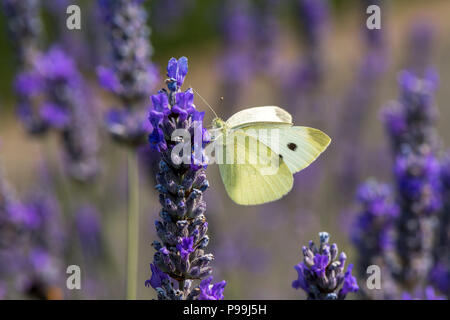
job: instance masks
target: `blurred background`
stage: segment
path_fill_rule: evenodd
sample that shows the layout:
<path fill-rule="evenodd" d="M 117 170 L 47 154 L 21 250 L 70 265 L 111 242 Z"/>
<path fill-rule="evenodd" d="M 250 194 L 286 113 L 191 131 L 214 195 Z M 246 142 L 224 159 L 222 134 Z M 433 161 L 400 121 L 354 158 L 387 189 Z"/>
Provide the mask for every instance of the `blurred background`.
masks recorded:
<path fill-rule="evenodd" d="M 273 203 L 252 207 L 237 206 L 227 197 L 216 165 L 209 166 L 207 171 L 210 187 L 205 193 L 210 240 L 209 251 L 214 254 L 214 280 L 227 280 L 225 299 L 304 299 L 304 293 L 293 289 L 290 283 L 298 277 L 293 267 L 302 260 L 301 247 L 311 240 L 318 241 L 318 232 L 326 230 L 351 262 L 356 263 L 357 255 L 350 238 L 350 227 L 355 209 L 354 198 L 358 184 L 372 176 L 389 183 L 392 179 L 392 157 L 389 141 L 380 118 L 380 108 L 399 96 L 397 77 L 399 71 L 410 66 L 417 50 L 424 50 L 422 60 L 439 72 L 440 84 L 434 99 L 439 111 L 437 125 L 444 147 L 450 140 L 448 101 L 450 97 L 450 2 L 443 0 L 350 1 L 246 0 L 151 0 L 144 3 L 148 13 L 149 39 L 153 49 L 152 60 L 160 73 L 153 92 L 164 86 L 167 61 L 172 57 L 186 56 L 189 60 L 189 72 L 184 85 L 198 91 L 224 120 L 242 108 L 263 105 L 279 105 L 291 113 L 295 124 L 319 128 L 334 139 L 326 152 L 307 169 L 295 175 L 294 189 L 285 197 Z M 125 290 L 127 169 L 126 149 L 112 140 L 104 127 L 103 119 L 108 109 L 121 104 L 99 86 L 95 70 L 108 59 L 108 40 L 101 25 L 100 13 L 95 1 L 41 0 L 40 17 L 43 23 L 39 43 L 41 50 L 46 50 L 56 44 L 72 56 L 85 81 L 86 101 L 98 129 L 98 154 L 100 173 L 89 185 L 73 182 L 65 172 L 60 136 L 53 132 L 37 138 L 27 133 L 17 116 L 13 81 L 18 71 L 17 54 L 8 32 L 4 12 L 0 14 L 0 152 L 1 177 L 6 180 L 18 199 L 28 199 L 29 195 L 46 192 L 51 194 L 61 216 L 55 229 L 62 235 L 49 243 L 65 246 L 54 251 L 58 259 L 50 273 L 59 275 L 46 295 L 74 299 L 123 299 Z M 155 291 L 143 285 L 151 275 L 149 266 L 155 250 L 150 245 L 156 238 L 154 223 L 160 209 L 152 168 L 155 155 L 141 146 L 140 177 L 141 211 L 140 222 L 138 299 L 156 298 Z M 82 272 L 82 290 L 65 290 L 66 267 L 72 264 L 80 265 Z M 369 31 L 366 27 L 366 7 L 372 3 L 381 4 L 382 29 Z M 82 30 L 71 30 L 65 28 L 68 4 L 79 4 L 82 16 Z M 205 122 L 209 124 L 213 116 L 205 104 L 196 96 L 196 108 L 206 111 Z M 418 27 L 430 34 L 415 36 Z M 5 270 L 1 279 L 12 279 Z"/>

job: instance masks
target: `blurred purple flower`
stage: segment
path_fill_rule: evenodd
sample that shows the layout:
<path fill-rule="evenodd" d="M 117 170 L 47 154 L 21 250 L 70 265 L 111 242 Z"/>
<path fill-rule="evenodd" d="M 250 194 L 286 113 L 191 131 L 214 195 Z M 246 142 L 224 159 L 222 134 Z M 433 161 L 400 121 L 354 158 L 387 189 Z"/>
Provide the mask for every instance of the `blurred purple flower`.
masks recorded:
<path fill-rule="evenodd" d="M 119 80 L 118 78 L 112 69 L 107 68 L 103 66 L 99 66 L 97 69 L 97 76 L 102 87 L 103 87 L 109 91 L 115 93 L 119 93 L 121 89 L 121 85 Z"/>
<path fill-rule="evenodd" d="M 400 73 L 398 79 L 400 90 L 400 97 L 397 102 L 392 102 L 383 111 L 385 125 L 391 141 L 395 163 L 393 172 L 396 181 L 397 201 L 400 211 L 396 227 L 396 251 L 399 259 L 399 266 L 392 271 L 399 282 L 410 291 L 418 290 L 427 281 L 434 262 L 433 248 L 436 237 L 436 225 L 435 221 L 442 207 L 440 165 L 437 156 L 439 141 L 435 126 L 437 112 L 434 103 L 434 93 L 438 85 L 438 74 L 433 70 L 428 68 L 421 74 L 411 68 Z"/>
<path fill-rule="evenodd" d="M 75 213 L 75 225 L 78 236 L 79 237 L 83 252 L 83 255 L 89 258 L 93 261 L 98 260 L 104 255 L 103 248 L 102 232 L 102 228 L 101 221 L 99 213 L 93 206 L 85 204 L 78 209 Z"/>
<path fill-rule="evenodd" d="M 68 127 L 70 123 L 70 116 L 68 111 L 50 102 L 43 104 L 40 110 L 40 114 L 42 119 L 48 124 L 55 129 L 62 130 Z"/>
<path fill-rule="evenodd" d="M 37 96 L 41 93 L 42 86 L 39 78 L 34 69 L 34 61 L 39 54 L 39 37 L 42 29 L 42 25 L 39 12 L 40 8 L 40 4 L 38 0 L 2 0 L 1 2 L 3 9 L 10 38 L 13 43 L 15 51 L 15 56 L 18 61 L 18 70 L 15 80 L 14 87 L 17 99 L 16 104 L 17 114 L 28 133 L 34 135 L 41 135 L 47 131 L 47 127 L 40 117 L 38 110 L 39 109 L 40 101 Z"/>
<path fill-rule="evenodd" d="M 409 207 L 414 211 L 414 214 L 433 214 L 441 208 L 442 204 L 440 193 L 440 169 L 438 160 L 434 156 L 430 154 L 426 156 L 418 156 L 408 153 L 397 157 L 394 170 L 399 192 L 403 202 L 414 205 Z"/>
<path fill-rule="evenodd" d="M 40 116 L 48 126 L 59 131 L 63 142 L 67 171 L 72 178 L 81 182 L 92 181 L 97 175 L 100 169 L 97 156 L 98 150 L 98 136 L 95 109 L 88 102 L 84 81 L 71 56 L 57 46 L 52 46 L 45 54 L 41 54 L 35 61 L 35 68 L 44 86 L 45 92 L 45 102 L 40 111 Z"/>
<path fill-rule="evenodd" d="M 415 291 L 413 295 L 407 292 L 403 293 L 402 300 L 445 300 L 445 298 L 436 294 L 434 288 L 430 287 L 432 286 L 428 286 L 423 290 L 419 290 Z"/>
<path fill-rule="evenodd" d="M 425 73 L 430 64 L 431 60 L 432 50 L 434 46 L 435 40 L 435 27 L 431 21 L 423 20 L 417 20 L 411 27 L 409 32 L 408 55 L 408 69 L 410 69 L 421 76 Z"/>
<path fill-rule="evenodd" d="M 299 20 L 302 24 L 302 32 L 305 38 L 306 42 L 309 46 L 317 46 L 322 37 L 325 28 L 328 21 L 329 15 L 328 0 L 298 0 L 298 11 L 300 19 Z"/>
<path fill-rule="evenodd" d="M 42 80 L 39 76 L 37 72 L 30 71 L 26 72 L 18 73 L 14 81 L 14 88 L 16 93 L 26 96 L 30 97 L 34 97 L 42 93 L 43 87 Z"/>
<path fill-rule="evenodd" d="M 100 83 L 108 90 L 113 92 L 121 102 L 124 112 L 112 111 L 107 118 L 107 126 L 111 134 L 116 140 L 132 146 L 140 145 L 145 143 L 145 137 L 151 132 L 150 127 L 137 119 L 142 119 L 143 113 L 147 112 L 147 100 L 151 93 L 159 76 L 155 66 L 151 63 L 150 59 L 152 52 L 152 48 L 148 40 L 150 30 L 146 23 L 147 17 L 146 11 L 141 0 L 130 1 L 126 0 L 99 0 L 99 7 L 103 15 L 103 20 L 106 27 L 105 29 L 111 49 L 111 57 L 110 66 L 106 67 L 102 66 L 98 67 L 97 71 Z"/>
<path fill-rule="evenodd" d="M 358 251 L 358 272 L 361 278 L 367 277 L 367 268 L 372 265 L 378 265 L 383 271 L 382 286 L 384 290 L 363 290 L 366 296 L 375 299 L 393 299 L 397 297 L 397 288 L 390 273 L 392 264 L 392 256 L 394 252 L 394 246 L 395 242 L 394 233 L 395 222 L 399 214 L 399 209 L 394 200 L 395 198 L 393 191 L 389 185 L 380 183 L 373 179 L 370 179 L 359 187 L 356 198 L 359 207 L 357 216 L 352 226 L 351 235 L 352 240 Z"/>

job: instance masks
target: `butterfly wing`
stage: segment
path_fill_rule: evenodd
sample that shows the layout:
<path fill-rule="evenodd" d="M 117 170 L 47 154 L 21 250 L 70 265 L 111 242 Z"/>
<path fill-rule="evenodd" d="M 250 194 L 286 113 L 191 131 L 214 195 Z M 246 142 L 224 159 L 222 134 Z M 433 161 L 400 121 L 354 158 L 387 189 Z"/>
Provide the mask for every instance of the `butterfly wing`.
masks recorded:
<path fill-rule="evenodd" d="M 260 123 L 290 124 L 292 124 L 292 116 L 288 112 L 281 108 L 276 106 L 263 106 L 261 107 L 256 107 L 245 109 L 236 113 L 229 118 L 226 122 L 227 128 L 235 129 L 249 125 L 254 125 Z"/>
<path fill-rule="evenodd" d="M 234 142 L 224 143 L 223 149 L 224 159 L 223 164 L 219 163 L 219 170 L 226 190 L 231 199 L 238 204 L 245 205 L 255 205 L 273 201 L 282 197 L 292 189 L 293 183 L 293 176 L 286 164 L 269 148 L 265 145 L 261 143 L 258 144 L 258 140 L 240 131 L 231 133 L 227 141 L 232 141 Z M 252 146 L 258 146 L 258 160 L 256 164 L 253 158 L 255 152 L 252 150 Z M 271 167 L 265 164 L 276 164 L 277 168 L 274 172 Z"/>
<path fill-rule="evenodd" d="M 307 127 L 278 124 L 261 124 L 254 126 L 248 126 L 241 129 L 245 132 L 266 145 L 273 151 L 281 155 L 283 160 L 293 174 L 302 170 L 308 166 L 317 159 L 320 154 L 327 148 L 331 141 L 330 137 L 318 129 Z M 278 135 L 275 139 L 273 135 Z"/>

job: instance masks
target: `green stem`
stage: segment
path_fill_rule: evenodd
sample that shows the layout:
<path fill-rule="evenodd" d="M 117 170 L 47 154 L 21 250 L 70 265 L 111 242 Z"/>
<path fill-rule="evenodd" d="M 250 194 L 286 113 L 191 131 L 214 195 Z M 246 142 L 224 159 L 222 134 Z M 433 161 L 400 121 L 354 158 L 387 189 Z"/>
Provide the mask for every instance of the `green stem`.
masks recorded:
<path fill-rule="evenodd" d="M 126 294 L 127 300 L 136 300 L 137 294 L 138 266 L 138 255 L 139 233 L 139 182 L 138 161 L 138 157 L 135 150 L 130 150 L 128 157 L 128 218 L 127 261 L 127 292 Z"/>

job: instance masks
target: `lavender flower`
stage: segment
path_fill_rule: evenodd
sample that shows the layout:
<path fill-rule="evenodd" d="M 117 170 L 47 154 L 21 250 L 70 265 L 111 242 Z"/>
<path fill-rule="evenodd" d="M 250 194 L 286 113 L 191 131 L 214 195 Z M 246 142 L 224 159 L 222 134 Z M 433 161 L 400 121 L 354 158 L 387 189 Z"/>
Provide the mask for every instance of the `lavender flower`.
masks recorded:
<path fill-rule="evenodd" d="M 255 16 L 254 21 L 255 19 L 254 36 L 254 55 L 253 57 L 255 70 L 262 74 L 275 75 L 275 59 L 280 46 L 278 40 L 280 37 L 280 26 L 277 19 L 277 12 L 282 2 L 275 0 L 264 0 L 256 4 Z"/>
<path fill-rule="evenodd" d="M 434 252 L 434 256 L 435 264 L 430 276 L 432 283 L 443 293 L 449 298 L 450 296 L 450 254 L 448 248 L 450 244 L 450 153 L 447 153 L 441 162 L 440 167 L 440 174 L 442 189 L 443 209 L 439 217 L 439 231 Z"/>
<path fill-rule="evenodd" d="M 83 255 L 91 262 L 98 260 L 98 258 L 105 254 L 104 249 L 104 245 L 102 237 L 100 215 L 94 207 L 90 205 L 84 204 L 76 211 L 75 218 L 75 226 L 79 237 L 83 252 Z"/>
<path fill-rule="evenodd" d="M 35 54 L 38 46 L 37 43 L 42 27 L 39 12 L 39 0 L 2 0 L 4 12 L 7 19 L 7 24 L 11 39 L 18 53 L 18 58 L 21 64 L 24 65 L 31 62 L 34 54 Z"/>
<path fill-rule="evenodd" d="M 303 88 L 316 88 L 320 83 L 323 77 L 323 63 L 322 46 L 324 32 L 326 28 L 329 14 L 328 9 L 328 0 L 298 0 L 298 10 L 299 20 L 302 25 L 301 29 L 306 50 L 305 57 L 305 61 L 296 68 L 292 80 L 291 78 L 289 88 L 294 88 L 300 85 Z"/>
<path fill-rule="evenodd" d="M 388 185 L 379 183 L 375 180 L 370 180 L 360 186 L 357 193 L 357 201 L 360 207 L 359 212 L 352 230 L 352 239 L 359 253 L 358 269 L 360 277 L 363 278 L 367 276 L 367 268 L 371 265 L 377 265 L 383 269 L 382 286 L 383 290 L 368 290 L 364 292 L 367 296 L 376 299 L 391 299 L 395 298 L 397 294 L 395 285 L 390 274 L 390 270 L 393 266 L 392 260 L 395 241 L 393 233 L 396 219 L 399 214 L 399 209 L 394 201 L 394 193 Z"/>
<path fill-rule="evenodd" d="M 35 135 L 39 135 L 45 132 L 47 128 L 44 122 L 40 117 L 39 112 L 39 99 L 35 98 L 40 94 L 41 90 L 39 79 L 22 76 L 34 70 L 34 60 L 39 51 L 38 42 L 42 27 L 39 12 L 39 0 L 2 0 L 2 3 L 10 37 L 16 51 L 16 55 L 18 62 L 18 73 L 15 80 L 14 88 L 17 98 L 17 113 L 21 121 L 29 133 Z"/>
<path fill-rule="evenodd" d="M 223 20 L 221 24 L 221 29 L 224 46 L 224 53 L 220 60 L 220 72 L 226 104 L 230 110 L 236 103 L 239 98 L 243 88 L 250 83 L 254 67 L 254 63 L 252 57 L 253 37 L 255 27 L 255 23 L 251 4 L 246 0 L 242 1 L 230 0 L 224 1 L 223 13 Z"/>
<path fill-rule="evenodd" d="M 23 202 L 19 201 L 0 173 L 0 271 L 1 277 L 0 282 L 9 282 L 12 286 L 5 288 L 8 297 L 31 297 L 43 299 L 56 298 L 55 292 L 61 292 L 57 285 L 61 280 L 59 270 L 61 270 L 60 261 L 64 242 L 62 238 L 58 204 L 55 199 L 45 193 L 33 193 Z"/>
<path fill-rule="evenodd" d="M 430 286 L 428 286 L 423 290 L 416 290 L 416 291 L 413 296 L 411 294 L 407 292 L 403 293 L 402 300 L 445 300 L 445 298 L 437 294 L 436 293 L 434 289 Z"/>
<path fill-rule="evenodd" d="M 226 281 L 222 281 L 213 285 L 211 285 L 212 277 L 208 277 L 201 282 L 199 286 L 200 290 L 200 293 L 198 297 L 198 300 L 222 300 L 224 299 L 223 292 L 226 285 Z"/>
<path fill-rule="evenodd" d="M 107 117 L 107 125 L 112 136 L 118 140 L 130 144 L 140 144 L 145 142 L 145 138 L 151 130 L 146 121 L 140 120 L 145 118 L 147 101 L 156 82 L 157 74 L 155 67 L 150 61 L 152 50 L 151 46 L 147 39 L 150 34 L 150 29 L 146 24 L 147 14 L 143 6 L 143 0 L 99 0 L 99 4 L 103 14 L 104 22 L 107 28 L 109 42 L 111 46 L 111 67 L 99 67 L 97 71 L 100 82 L 105 88 L 115 94 L 121 101 L 124 108 L 120 110 L 112 110 Z"/>
<path fill-rule="evenodd" d="M 99 173 L 99 165 L 97 157 L 98 147 L 98 136 L 95 120 L 96 116 L 92 107 L 90 108 L 85 95 L 83 79 L 71 57 L 58 47 L 52 47 L 47 53 L 38 57 L 35 62 L 36 76 L 42 81 L 46 95 L 46 100 L 41 110 L 41 117 L 48 126 L 60 132 L 63 143 L 68 172 L 75 179 L 79 181 L 90 181 Z"/>
<path fill-rule="evenodd" d="M 409 36 L 408 50 L 409 54 L 407 64 L 409 69 L 413 70 L 416 73 L 422 77 L 426 72 L 429 67 L 432 54 L 432 49 L 434 44 L 435 32 L 435 28 L 429 21 L 422 20 L 415 23 L 411 28 Z"/>
<path fill-rule="evenodd" d="M 365 45 L 365 50 L 363 58 L 358 63 L 354 81 L 346 94 L 341 106 L 343 110 L 338 123 L 345 123 L 345 126 L 340 125 L 338 134 L 342 141 L 348 141 L 342 145 L 342 159 L 338 162 L 339 166 L 339 171 L 338 183 L 341 185 L 346 185 L 348 190 L 354 190 L 360 178 L 361 164 L 361 150 L 365 148 L 361 139 L 363 129 L 367 120 L 368 111 L 376 100 L 380 80 L 386 70 L 387 62 L 386 46 L 384 39 L 384 29 L 375 29 L 371 30 L 364 28 L 363 40 Z M 361 0 L 362 11 L 364 24 L 367 17 L 366 12 L 367 7 L 372 4 L 382 6 L 381 1 L 367 0 Z"/>
<path fill-rule="evenodd" d="M 22 290 L 27 294 L 42 299 L 62 299 L 62 293 L 60 284 L 64 277 L 61 271 L 63 267 L 63 256 L 65 248 L 65 242 L 64 227 L 58 202 L 47 190 L 38 191 L 32 190 L 23 203 L 27 211 L 28 221 L 27 233 L 29 234 L 29 244 L 23 249 L 26 253 L 27 261 L 26 267 L 21 271 L 24 276 Z"/>
<path fill-rule="evenodd" d="M 160 90 L 158 94 L 152 96 L 153 108 L 150 113 L 149 119 L 153 129 L 149 138 L 152 148 L 158 151 L 161 156 L 161 160 L 157 177 L 159 196 L 162 207 L 159 215 L 161 219 L 155 222 L 156 231 L 160 240 L 152 243 L 155 250 L 154 261 L 151 265 L 152 277 L 146 283 L 157 290 L 159 299 L 179 300 L 211 297 L 222 298 L 224 282 L 209 288 L 211 279 L 201 283 L 199 287 L 193 288 L 192 281 L 205 279 L 213 272 L 210 263 L 214 258 L 212 254 L 206 254 L 204 250 L 208 246 L 209 238 L 207 234 L 208 224 L 205 217 L 206 205 L 202 198 L 204 192 L 208 186 L 203 159 L 194 158 L 195 135 L 200 135 L 203 148 L 208 141 L 206 129 L 202 128 L 203 113 L 197 111 L 193 102 L 193 94 L 191 88 L 184 92 L 180 90 L 188 70 L 187 59 L 183 57 L 178 60 L 174 58 L 170 59 L 167 70 L 167 89 Z M 186 129 L 191 135 L 192 139 L 188 141 L 179 140 L 178 142 L 190 144 L 192 153 L 178 157 L 172 152 L 177 143 L 172 140 L 172 133 L 177 129 Z M 197 160 L 197 163 L 180 163 L 176 161 L 186 157 L 190 160 Z M 174 288 L 173 280 L 178 280 L 178 289 Z"/>
<path fill-rule="evenodd" d="M 393 149 L 394 154 L 398 154 L 403 148 L 407 148 L 411 149 L 415 152 L 424 153 L 435 150 L 438 144 L 435 128 L 435 124 L 437 112 L 434 103 L 433 96 L 438 84 L 438 76 L 434 70 L 429 69 L 423 79 L 411 71 L 404 71 L 399 74 L 399 82 L 401 89 L 401 95 L 398 101 L 392 102 L 385 107 L 382 114 L 386 129 L 389 135 Z"/>
<path fill-rule="evenodd" d="M 360 205 L 360 213 L 354 226 L 353 231 L 353 241 L 361 253 L 365 252 L 365 257 L 373 257 L 381 255 L 387 250 L 389 250 L 393 248 L 392 228 L 399 213 L 399 209 L 393 200 L 393 193 L 391 189 L 388 185 L 379 183 L 375 180 L 370 180 L 360 186 L 357 193 L 357 201 Z M 373 263 L 367 262 L 358 264 L 364 270 Z"/>
<path fill-rule="evenodd" d="M 390 136 L 395 158 L 395 175 L 400 213 L 397 223 L 397 250 L 400 260 L 400 269 L 397 276 L 400 281 L 408 291 L 413 291 L 425 285 L 433 263 L 432 253 L 435 235 L 435 220 L 442 205 L 439 172 L 439 163 L 435 154 L 438 144 L 438 140 L 434 125 L 436 112 L 433 102 L 433 94 L 437 84 L 437 74 L 429 70 L 424 79 L 409 71 L 405 71 L 400 74 L 399 80 L 402 92 L 399 101 L 385 108 L 384 113 L 385 125 Z"/>
<path fill-rule="evenodd" d="M 329 234 L 325 232 L 319 232 L 320 241 L 320 245 L 318 249 L 311 240 L 308 248 L 304 246 L 302 249 L 304 258 L 304 261 L 295 266 L 299 278 L 291 283 L 294 289 L 302 288 L 306 293 L 309 300 L 324 300 L 345 299 L 347 294 L 351 292 L 357 292 L 359 288 L 356 281 L 356 278 L 352 276 L 352 271 L 353 265 L 351 264 L 347 267 L 347 271 L 344 273 L 345 264 L 347 257 L 343 252 L 338 256 L 338 249 L 336 244 L 329 245 Z"/>

